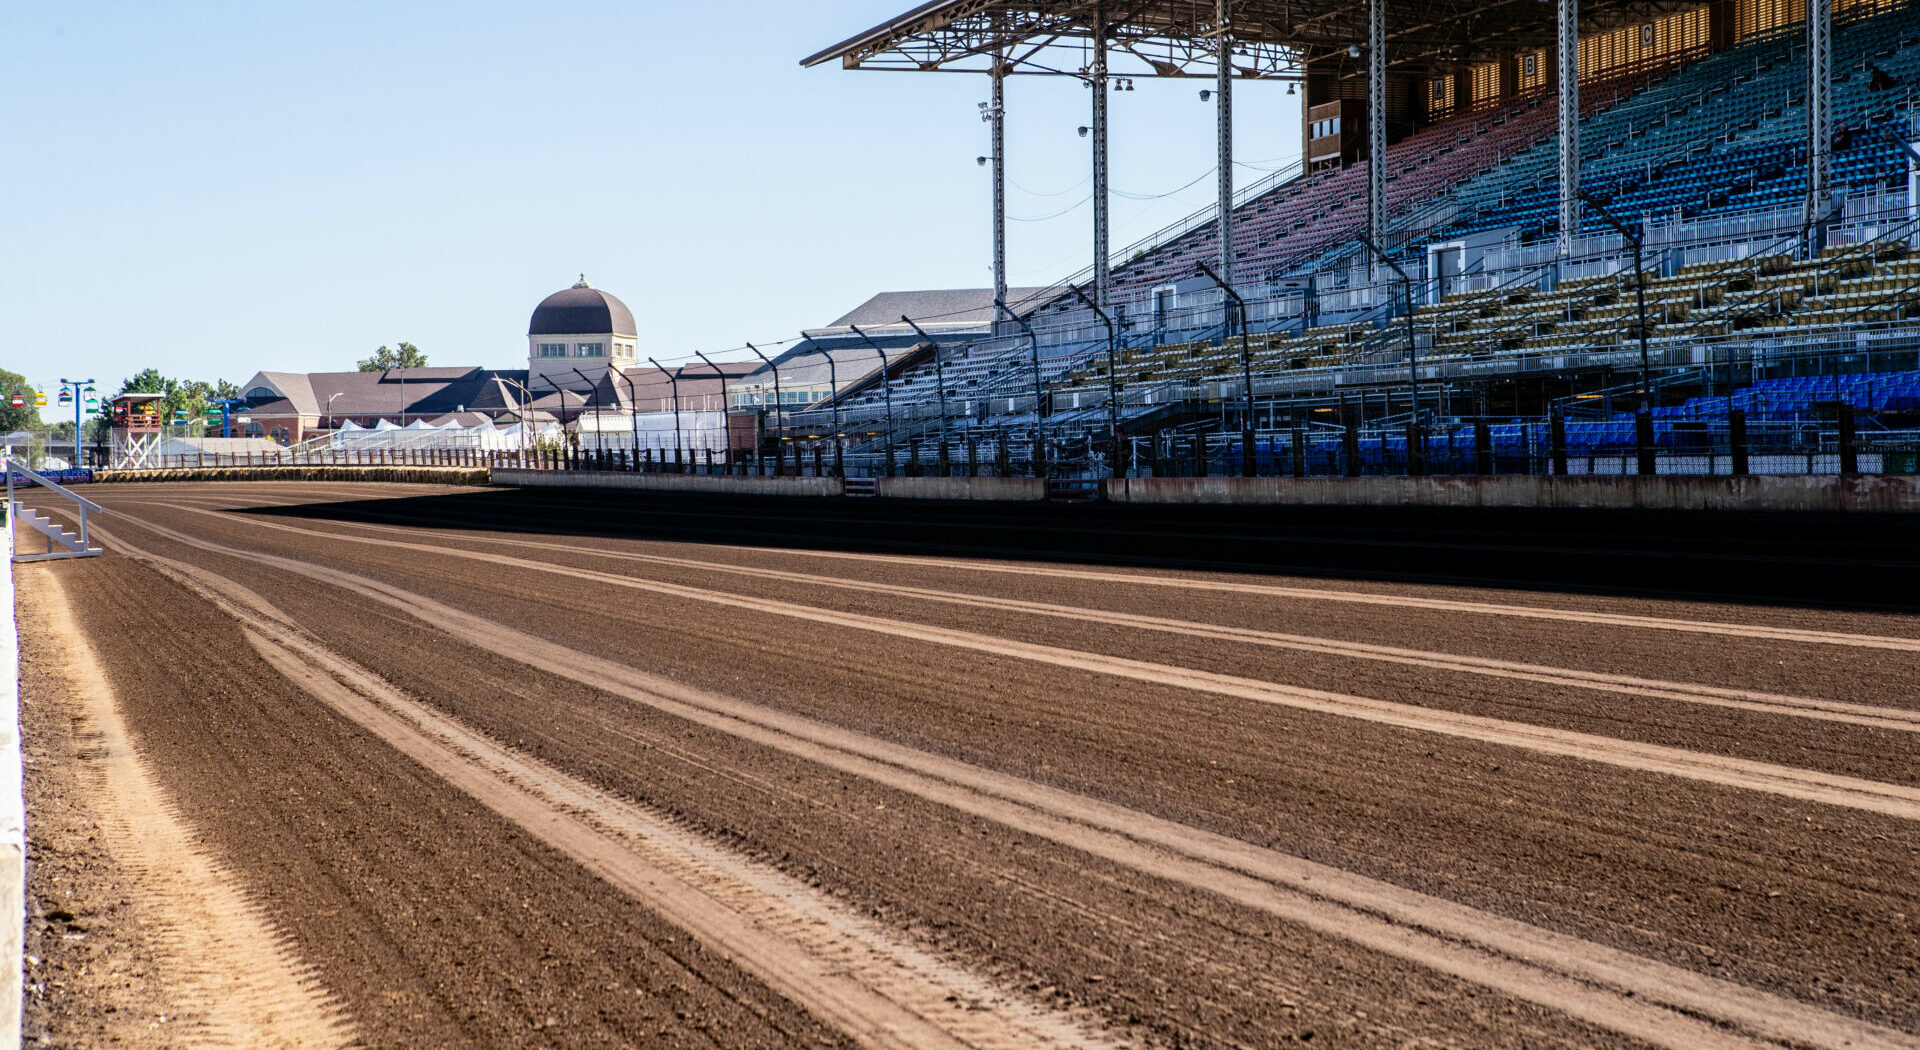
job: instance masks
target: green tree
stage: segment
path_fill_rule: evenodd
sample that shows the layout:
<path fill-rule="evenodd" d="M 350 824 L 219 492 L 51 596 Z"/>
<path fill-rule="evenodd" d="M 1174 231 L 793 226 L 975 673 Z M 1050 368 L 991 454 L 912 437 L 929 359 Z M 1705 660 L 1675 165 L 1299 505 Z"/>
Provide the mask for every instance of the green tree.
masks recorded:
<path fill-rule="evenodd" d="M 427 358 L 416 346 L 407 342 L 399 342 L 397 350 L 381 345 L 370 358 L 361 360 L 357 364 L 358 370 L 364 372 L 380 372 L 397 368 L 418 368 L 427 366 Z"/>
<path fill-rule="evenodd" d="M 33 430 L 43 425 L 38 412 L 32 403 L 34 393 L 24 376 L 0 368 L 0 435 L 21 430 Z M 13 393 L 26 394 L 27 404 L 20 408 L 12 408 L 10 400 Z"/>
<path fill-rule="evenodd" d="M 170 424 L 177 413 L 185 413 L 189 423 L 196 426 L 202 423 L 206 409 L 217 400 L 239 397 L 239 387 L 227 380 L 218 380 L 211 383 L 199 380 L 181 380 L 165 376 L 156 369 L 148 368 L 124 381 L 118 393 L 158 393 L 164 395 L 156 406 L 163 424 Z"/>

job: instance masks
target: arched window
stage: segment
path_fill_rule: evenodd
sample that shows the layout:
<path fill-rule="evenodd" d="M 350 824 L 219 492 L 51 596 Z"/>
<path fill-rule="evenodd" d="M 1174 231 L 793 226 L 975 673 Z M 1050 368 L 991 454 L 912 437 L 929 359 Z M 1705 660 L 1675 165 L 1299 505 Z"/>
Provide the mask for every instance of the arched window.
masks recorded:
<path fill-rule="evenodd" d="M 281 397 L 277 392 L 270 388 L 262 386 L 253 388 L 246 392 L 245 397 L 249 399 L 264 400 L 271 400 Z"/>

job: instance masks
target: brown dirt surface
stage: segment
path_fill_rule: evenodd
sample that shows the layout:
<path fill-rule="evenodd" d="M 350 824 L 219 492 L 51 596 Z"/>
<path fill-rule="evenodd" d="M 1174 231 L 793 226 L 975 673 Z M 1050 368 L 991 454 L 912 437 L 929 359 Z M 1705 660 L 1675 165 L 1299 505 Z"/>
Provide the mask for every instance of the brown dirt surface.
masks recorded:
<path fill-rule="evenodd" d="M 227 874 L 211 863 L 135 754 L 91 646 L 76 628 L 55 568 L 42 564 L 17 573 L 22 644 L 23 725 L 29 829 L 28 990 L 22 1036 L 29 1045 L 169 1047 L 176 1046 L 339 1047 L 352 1041 L 351 1029 Z"/>
<path fill-rule="evenodd" d="M 809 995 L 717 958 L 729 935 L 643 907 L 583 850 L 507 815 L 508 797 L 461 782 L 475 767 L 370 728 L 386 710 L 446 742 L 468 732 L 509 783 L 551 782 L 644 811 L 795 878 L 1003 986 L 1140 1039 L 1174 1045 L 1507 1046 L 1918 1046 L 1913 814 L 1718 774 L 1755 768 L 1905 799 L 1914 783 L 1917 619 L 1907 612 L 1633 596 L 1151 569 L 1164 586 L 1087 577 L 1085 565 L 981 556 L 932 565 L 871 547 L 836 564 L 792 534 L 803 527 L 868 527 L 825 504 L 580 502 L 541 522 L 555 502 L 413 489 L 261 485 L 131 486 L 107 494 L 110 558 L 68 569 L 113 682 L 194 680 L 188 695 L 130 689 L 129 725 L 244 881 L 373 1042 L 487 1043 L 488 1025 L 562 1044 L 696 1037 L 702 1025 L 635 1028 L 602 983 L 610 959 L 694 934 L 682 978 L 719 987 L 773 1026 L 728 1028 L 727 1046 L 810 1022 L 823 1039 L 847 1030 L 794 1003 Z M 508 922 L 516 906 L 537 916 L 597 918 L 556 941 Z M 1014 512 L 953 511 L 968 529 L 1022 537 Z M 942 508 L 874 512 L 939 537 Z M 1407 597 L 1412 603 L 1317 600 L 1287 587 Z M 1569 610 L 1558 621 L 1418 602 Z M 1540 745 L 1578 735 L 1610 746 L 1612 758 Z M 1306 689 L 1341 694 L 1345 706 L 1270 702 Z M 452 996 L 491 1011 L 483 1023 L 432 1008 Z M 1131 526 L 1141 542 L 1188 542 L 1145 518 Z M 1481 546 L 1542 549 L 1541 537 L 1490 535 Z M 189 509 L 306 503 L 271 515 Z M 1256 585 L 1254 590 L 1180 588 L 1181 579 Z"/>

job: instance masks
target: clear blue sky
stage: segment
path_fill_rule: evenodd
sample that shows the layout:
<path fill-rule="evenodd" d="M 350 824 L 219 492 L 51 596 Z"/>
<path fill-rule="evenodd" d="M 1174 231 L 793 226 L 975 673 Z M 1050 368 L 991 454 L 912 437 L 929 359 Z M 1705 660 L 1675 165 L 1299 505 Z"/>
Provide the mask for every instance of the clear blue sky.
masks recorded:
<path fill-rule="evenodd" d="M 632 306 L 646 352 L 665 360 L 791 337 L 887 290 L 991 284 L 987 131 L 975 108 L 987 95 L 986 77 L 800 69 L 798 59 L 911 6 L 910 0 L 852 0 L 839 4 L 245 2 L 14 0 L 0 7 L 4 38 L 5 244 L 0 301 L 8 341 L 0 364 L 40 384 L 83 372 L 111 385 L 145 366 L 187 378 L 243 380 L 258 370 L 343 370 L 382 343 L 416 342 L 435 364 L 524 365 L 524 330 L 532 306 L 582 273 Z M 1009 83 L 1010 215 L 1010 231 L 1012 283 L 1046 283 L 1087 265 L 1091 216 L 1088 196 L 1087 91 L 1071 79 L 1024 77 Z M 1115 190 L 1169 198 L 1115 200 L 1115 248 L 1212 203 L 1213 106 L 1196 98 L 1205 81 L 1142 81 L 1113 99 Z M 1240 159 L 1270 168 L 1298 160 L 1298 111 L 1279 83 L 1252 83 L 1238 94 Z"/>

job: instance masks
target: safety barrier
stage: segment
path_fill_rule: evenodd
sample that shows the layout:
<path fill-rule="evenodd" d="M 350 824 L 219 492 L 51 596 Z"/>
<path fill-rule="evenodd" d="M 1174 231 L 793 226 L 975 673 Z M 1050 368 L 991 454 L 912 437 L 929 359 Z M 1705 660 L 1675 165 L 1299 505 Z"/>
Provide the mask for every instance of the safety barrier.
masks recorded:
<path fill-rule="evenodd" d="M 0 916 L 0 1006 L 0 1050 L 18 1050 L 21 1044 L 25 902 L 25 828 L 19 697 L 19 650 L 13 573 L 9 567 L 0 572 Z M 10 562 L 14 550 L 11 524 L 0 531 L 0 567 Z"/>

